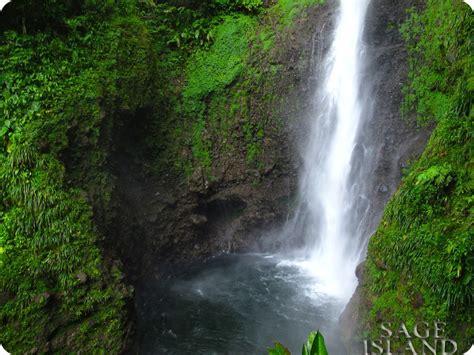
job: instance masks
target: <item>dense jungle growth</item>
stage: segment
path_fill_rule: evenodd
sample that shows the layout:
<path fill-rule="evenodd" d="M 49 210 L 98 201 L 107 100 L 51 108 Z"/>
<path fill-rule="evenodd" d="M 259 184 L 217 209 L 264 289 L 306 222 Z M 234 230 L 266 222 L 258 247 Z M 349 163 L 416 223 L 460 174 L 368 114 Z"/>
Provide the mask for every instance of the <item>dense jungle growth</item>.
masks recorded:
<path fill-rule="evenodd" d="M 172 1 L 116 1 L 72 0 L 59 3 L 55 1 L 13 1 L 2 10 L 0 25 L 0 86 L 0 192 L 0 344 L 13 353 L 67 352 L 72 351 L 118 353 L 125 349 L 130 336 L 129 310 L 134 290 L 123 281 L 122 266 L 114 249 L 103 247 L 115 245 L 114 236 L 106 235 L 115 215 L 113 194 L 116 180 L 110 169 L 110 157 L 120 145 L 118 134 L 127 122 L 138 119 L 141 150 L 148 159 L 145 169 L 156 174 L 170 173 L 179 180 L 196 178 L 207 182 L 216 178 L 218 154 L 227 154 L 257 167 L 264 151 L 263 143 L 267 123 L 258 121 L 249 109 L 258 96 L 260 110 L 269 112 L 272 102 L 269 77 L 278 75 L 278 65 L 259 63 L 272 48 L 275 31 L 289 27 L 294 16 L 305 7 L 319 2 L 283 0 L 276 3 L 258 0 Z"/>
<path fill-rule="evenodd" d="M 409 57 L 409 77 L 404 89 L 405 98 L 402 110 L 406 115 L 414 111 L 419 124 L 435 125 L 435 129 L 421 158 L 406 169 L 401 186 L 386 208 L 381 224 L 370 242 L 366 267 L 365 292 L 369 335 L 374 339 L 379 339 L 382 333 L 381 320 L 395 324 L 405 323 L 409 330 L 418 322 L 444 321 L 447 325 L 447 338 L 457 340 L 459 349 L 466 351 L 474 341 L 474 245 L 473 222 L 474 164 L 473 155 L 474 113 L 472 108 L 474 76 L 473 43 L 474 19 L 471 9 L 461 1 L 428 0 L 423 11 L 412 10 L 410 17 L 400 29 L 408 47 Z M 407 339 L 401 339 L 397 346 L 403 346 Z"/>
<path fill-rule="evenodd" d="M 115 193 L 117 185 L 114 157 L 118 150 L 130 154 L 129 167 L 154 176 L 170 175 L 167 181 L 184 182 L 189 189 L 206 190 L 223 181 L 226 172 L 243 163 L 254 185 L 275 166 L 272 154 L 281 130 L 284 99 L 276 89 L 286 68 L 274 58 L 278 46 L 277 37 L 292 27 L 308 8 L 322 4 L 323 0 L 81 0 L 53 1 L 13 0 L 0 15 L 0 343 L 11 353 L 121 353 L 129 348 L 133 332 L 132 309 L 134 290 L 124 273 L 122 254 L 127 246 L 115 239 L 113 225 L 120 217 Z M 474 18 L 470 8 L 459 0 L 427 0 L 423 10 L 413 10 L 401 30 L 408 47 L 410 71 L 402 109 L 408 118 L 415 111 L 419 124 L 435 127 L 425 153 L 407 168 L 400 188 L 386 208 L 382 222 L 370 242 L 363 285 L 364 328 L 360 338 L 380 338 L 380 319 L 413 326 L 418 321 L 446 321 L 448 336 L 457 340 L 460 348 L 467 349 L 474 341 L 474 248 L 473 237 L 474 181 L 472 100 L 474 88 L 473 63 Z M 143 160 L 137 162 L 134 151 L 138 149 Z M 133 126 L 132 136 L 124 134 Z"/>

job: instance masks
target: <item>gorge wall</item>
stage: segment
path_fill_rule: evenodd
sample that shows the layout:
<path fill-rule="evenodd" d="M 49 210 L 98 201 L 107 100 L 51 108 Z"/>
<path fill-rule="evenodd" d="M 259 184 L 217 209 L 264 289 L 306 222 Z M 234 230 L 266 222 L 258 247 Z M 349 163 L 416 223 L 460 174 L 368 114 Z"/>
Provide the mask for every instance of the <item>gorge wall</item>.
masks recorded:
<path fill-rule="evenodd" d="M 299 162 L 296 147 L 292 142 L 299 134 L 299 123 L 311 94 L 310 73 L 313 63 L 311 44 L 318 27 L 323 28 L 330 18 L 330 6 L 320 5 L 302 10 L 289 24 L 284 24 L 278 11 L 271 11 L 251 27 L 247 46 L 240 54 L 242 68 L 231 82 L 210 92 L 191 103 L 203 106 L 202 112 L 186 112 L 174 110 L 168 113 L 166 125 L 151 133 L 154 118 L 143 116 L 131 116 L 118 135 L 111 161 L 111 171 L 116 178 L 115 204 L 119 208 L 111 225 L 110 249 L 115 249 L 135 280 L 144 272 L 160 273 L 159 268 L 169 263 L 182 263 L 223 253 L 256 250 L 262 247 L 262 237 L 285 222 L 296 187 L 296 173 Z M 163 143 L 161 153 L 153 150 L 146 152 L 142 147 L 134 147 L 134 142 L 147 140 L 146 136 L 161 134 L 166 137 L 183 125 L 191 124 L 192 138 L 183 134 Z M 175 108 L 189 104 L 184 84 L 190 81 L 189 75 L 202 75 L 207 72 L 205 67 L 176 78 L 178 94 L 173 100 Z M 235 32 L 224 33 L 214 46 L 221 50 L 220 45 L 235 40 Z M 173 159 L 164 162 L 159 160 L 166 154 L 174 154 Z M 197 118 L 205 122 L 201 128 L 192 125 Z M 212 57 L 212 47 L 201 55 Z M 230 25 L 239 19 L 228 19 Z"/>
<path fill-rule="evenodd" d="M 286 241 L 265 238 L 283 225 L 292 211 L 300 162 L 298 149 L 307 129 L 308 105 L 320 76 L 319 65 L 329 46 L 335 2 L 279 0 L 250 5 L 246 2 L 206 7 L 199 2 L 125 2 L 119 5 L 96 3 L 58 8 L 50 1 L 6 5 L 0 20 L 2 63 L 2 110 L 4 120 L 0 122 L 0 267 L 0 344 L 17 353 L 81 351 L 123 352 L 133 341 L 133 289 L 145 275 L 160 278 L 161 270 L 222 253 L 277 249 Z M 365 335 L 377 338 L 381 321 L 407 322 L 412 326 L 417 321 L 438 318 L 453 324 L 447 331 L 465 349 L 472 341 L 472 225 L 472 84 L 468 39 L 472 34 L 472 15 L 460 1 L 372 0 L 366 22 L 365 37 L 369 59 L 366 72 L 375 120 L 361 129 L 367 144 L 378 148 L 370 154 L 375 174 L 372 189 L 367 193 L 375 208 L 367 263 L 357 268 L 360 284 L 341 319 L 342 330 L 351 348 Z M 417 17 L 405 13 L 411 6 L 424 15 Z M 430 131 L 437 126 L 422 156 Z M 403 104 L 402 87 L 408 100 Z M 421 119 L 425 128 L 415 127 Z"/>
<path fill-rule="evenodd" d="M 404 98 L 401 104 L 401 113 L 425 127 L 436 126 L 420 158 L 405 167 L 402 182 L 386 207 L 380 224 L 369 242 L 367 260 L 357 268 L 359 286 L 341 318 L 341 328 L 351 353 L 362 352 L 364 339 L 370 344 L 385 335 L 382 325 L 398 329 L 402 324 L 412 333 L 417 324 L 432 329 L 435 322 L 440 322 L 444 328 L 443 338 L 456 343 L 457 351 L 466 352 L 473 343 L 472 312 L 472 233 L 468 231 L 472 222 L 468 198 L 473 175 L 468 172 L 472 163 L 472 137 L 468 130 L 472 123 L 472 101 L 466 97 L 471 90 L 460 84 L 471 78 L 469 41 L 465 41 L 466 33 L 472 33 L 472 11 L 462 2 L 429 1 L 422 3 L 412 3 L 416 10 L 409 13 L 400 31 L 406 44 L 406 50 L 396 49 L 401 37 L 390 47 L 380 48 L 393 58 L 401 57 L 408 66 L 408 75 L 403 87 Z M 424 346 L 420 340 L 392 335 L 389 340 L 391 351 L 409 351 L 409 341 L 419 352 Z M 376 22 L 397 13 L 398 5 L 382 5 L 382 15 L 371 20 Z M 399 71 L 393 66 L 387 70 L 392 73 L 391 80 L 407 70 L 405 63 Z M 431 332 L 430 345 L 441 351 Z M 386 341 L 383 350 L 388 351 Z"/>

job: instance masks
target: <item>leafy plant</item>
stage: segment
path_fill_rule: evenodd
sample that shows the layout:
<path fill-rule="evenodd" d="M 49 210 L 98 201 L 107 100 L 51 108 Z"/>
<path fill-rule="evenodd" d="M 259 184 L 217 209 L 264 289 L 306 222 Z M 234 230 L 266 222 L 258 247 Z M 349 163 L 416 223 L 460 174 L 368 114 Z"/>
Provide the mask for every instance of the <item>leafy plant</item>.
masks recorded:
<path fill-rule="evenodd" d="M 147 28 L 137 17 L 133 6 L 125 9 L 125 0 L 120 6 L 107 2 L 114 9 L 108 16 L 102 16 L 104 2 L 100 1 L 95 12 L 93 2 L 88 2 L 88 9 L 78 16 L 57 18 L 54 22 L 42 24 L 55 30 L 61 22 L 62 36 L 38 26 L 33 33 L 33 22 L 26 19 L 28 34 L 11 31 L 3 32 L 0 44 L 0 202 L 0 292 L 2 296 L 0 311 L 0 341 L 8 350 L 17 353 L 78 351 L 119 353 L 125 341 L 126 305 L 132 293 L 123 283 L 121 271 L 104 258 L 97 242 L 102 238 L 94 222 L 100 220 L 100 206 L 106 206 L 113 185 L 102 170 L 109 144 L 108 129 L 115 112 L 122 110 L 132 111 L 149 103 L 153 89 L 151 77 L 155 72 L 155 57 L 152 53 L 152 41 Z M 134 50 L 133 60 L 128 55 Z"/>
<path fill-rule="evenodd" d="M 470 7 L 460 1 L 440 0 L 429 0 L 422 12 L 411 11 L 401 30 L 408 46 L 409 58 L 409 79 L 404 89 L 403 114 L 414 113 L 419 123 L 437 123 L 427 146 L 420 159 L 412 164 L 399 189 L 387 205 L 380 226 L 368 246 L 366 296 L 371 302 L 371 311 L 367 310 L 368 325 L 374 339 L 378 337 L 378 318 L 394 322 L 441 321 L 447 322 L 447 336 L 458 341 L 459 350 L 471 345 L 474 338 L 473 314 L 474 302 L 474 246 L 472 242 L 474 178 L 473 139 L 473 128 L 474 116 L 472 108 L 473 87 L 467 84 L 473 82 L 473 59 L 472 55 L 474 20 Z"/>
<path fill-rule="evenodd" d="M 326 348 L 324 339 L 322 335 L 319 331 L 315 332 L 311 332 L 306 343 L 306 344 L 303 345 L 302 355 L 328 355 L 327 349 Z"/>
<path fill-rule="evenodd" d="M 232 136 L 241 128 L 244 138 L 243 157 L 254 161 L 260 152 L 266 126 L 252 117 L 249 109 L 252 95 L 270 89 L 261 68 L 254 70 L 250 61 L 252 52 L 258 60 L 261 40 L 267 53 L 273 44 L 272 36 L 259 31 L 259 15 L 262 2 L 257 0 L 225 1 L 186 1 L 174 6 L 169 2 L 123 0 L 119 1 L 56 1 L 12 1 L 8 21 L 0 23 L 0 266 L 0 343 L 13 353 L 52 352 L 121 353 L 126 340 L 127 304 L 132 293 L 123 283 L 120 267 L 109 260 L 112 252 L 103 253 L 101 248 L 103 237 L 99 231 L 109 222 L 114 179 L 107 170 L 115 127 L 120 127 L 122 115 L 133 115 L 144 110 L 150 111 L 147 136 L 142 143 L 167 163 L 185 160 L 180 166 L 190 176 L 196 166 L 210 167 L 213 163 L 214 137 L 218 136 L 225 148 L 242 143 L 238 138 L 231 142 Z M 270 105 L 271 97 L 261 95 L 265 104 Z M 246 123 L 240 127 L 240 119 Z"/>
<path fill-rule="evenodd" d="M 328 351 L 327 351 L 323 335 L 318 331 L 316 332 L 312 332 L 310 333 L 306 342 L 303 346 L 302 351 L 302 355 L 328 355 Z M 276 342 L 273 348 L 268 350 L 269 355 L 291 355 L 290 351 L 286 348 L 280 343 Z"/>
<path fill-rule="evenodd" d="M 243 9 L 251 12 L 254 11 L 261 9 L 263 6 L 263 1 L 261 0 L 214 0 L 217 5 L 229 10 L 234 10 Z"/>

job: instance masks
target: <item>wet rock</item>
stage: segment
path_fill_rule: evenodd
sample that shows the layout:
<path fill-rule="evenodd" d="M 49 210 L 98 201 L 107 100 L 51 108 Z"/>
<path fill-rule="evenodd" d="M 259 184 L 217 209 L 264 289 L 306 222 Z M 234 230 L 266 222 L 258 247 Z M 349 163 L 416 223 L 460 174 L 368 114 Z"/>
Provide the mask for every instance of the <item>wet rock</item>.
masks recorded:
<path fill-rule="evenodd" d="M 375 261 L 374 262 L 377 267 L 381 270 L 385 271 L 389 269 L 388 268 L 385 263 L 381 260 L 377 258 L 373 260 Z"/>
<path fill-rule="evenodd" d="M 263 176 L 267 176 L 271 174 L 274 171 L 276 164 L 271 164 L 273 165 L 268 166 L 264 169 L 262 174 Z"/>
<path fill-rule="evenodd" d="M 83 284 L 87 282 L 88 278 L 88 276 L 82 271 L 80 272 L 79 272 L 76 276 L 79 281 Z"/>
<path fill-rule="evenodd" d="M 417 293 L 412 300 L 412 305 L 414 309 L 417 309 L 424 305 L 424 300 L 421 294 L 419 293 Z"/>
<path fill-rule="evenodd" d="M 147 222 L 153 223 L 156 222 L 159 216 L 156 214 L 148 214 L 148 216 L 146 218 Z"/>
<path fill-rule="evenodd" d="M 357 265 L 355 272 L 355 274 L 357 277 L 359 281 L 359 282 L 364 278 L 365 274 L 366 263 L 365 261 Z"/>
<path fill-rule="evenodd" d="M 207 223 L 208 222 L 207 217 L 203 215 L 194 214 L 190 216 L 190 219 L 193 225 L 197 226 L 201 226 Z"/>
<path fill-rule="evenodd" d="M 373 224 L 369 229 L 376 229 L 392 191 L 395 191 L 401 180 L 401 167 L 406 166 L 406 161 L 417 157 L 424 150 L 430 130 L 416 130 L 400 116 L 400 108 L 403 97 L 401 89 L 407 78 L 407 55 L 405 45 L 399 31 L 399 26 L 407 16 L 406 8 L 421 6 L 423 2 L 419 0 L 404 0 L 396 1 L 382 0 L 369 3 L 364 32 L 364 40 L 369 61 L 367 65 L 367 83 L 373 82 L 372 87 L 366 88 L 374 101 L 373 114 L 374 119 L 364 124 L 361 129 L 365 134 L 361 139 L 361 144 L 368 147 L 376 147 L 370 160 L 374 167 L 374 175 L 371 183 L 372 189 L 366 197 L 373 203 Z M 339 321 L 343 343 L 346 347 L 348 354 L 363 354 L 361 336 L 368 331 L 369 325 L 364 322 L 367 313 L 371 308 L 370 299 L 366 295 L 367 284 L 365 278 L 364 265 L 360 264 L 356 269 L 359 285 L 343 313 Z M 387 270 L 387 266 L 381 259 L 375 259 L 375 264 L 381 270 Z M 376 318 L 380 321 L 385 321 L 379 311 Z"/>
<path fill-rule="evenodd" d="M 376 315 L 375 317 L 376 321 L 380 323 L 380 322 L 384 321 L 384 319 L 383 315 L 381 311 L 377 311 Z"/>

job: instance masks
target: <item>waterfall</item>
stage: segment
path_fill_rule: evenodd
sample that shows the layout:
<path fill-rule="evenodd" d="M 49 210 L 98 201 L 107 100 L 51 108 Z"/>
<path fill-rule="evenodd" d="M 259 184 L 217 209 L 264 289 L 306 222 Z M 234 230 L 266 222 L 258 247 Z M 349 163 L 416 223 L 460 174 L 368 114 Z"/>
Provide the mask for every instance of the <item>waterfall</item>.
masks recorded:
<path fill-rule="evenodd" d="M 138 301 L 140 321 L 138 328 L 144 335 L 141 347 L 148 353 L 164 352 L 185 353 L 193 349 L 206 353 L 260 353 L 277 338 L 295 352 L 301 348 L 301 342 L 311 330 L 320 329 L 326 338 L 330 353 L 341 354 L 346 353 L 340 343 L 337 319 L 356 287 L 355 268 L 364 256 L 369 235 L 378 219 L 371 202 L 376 203 L 373 179 L 379 142 L 370 131 L 371 102 L 367 93 L 372 91 L 367 78 L 365 47 L 362 39 L 366 14 L 369 0 L 341 0 L 331 35 L 332 44 L 325 54 L 323 37 L 328 38 L 327 33 L 319 32 L 313 36 L 310 81 L 317 81 L 307 123 L 309 128 L 304 130 L 306 137 L 301 146 L 302 167 L 300 171 L 299 196 L 292 216 L 281 233 L 271 230 L 262 239 L 269 247 L 262 246 L 264 253 L 225 255 L 200 263 L 189 269 L 179 277 L 154 280 L 145 286 L 147 291 L 140 293 L 152 295 Z M 268 254 L 268 249 L 281 251 L 275 254 Z"/>
<path fill-rule="evenodd" d="M 348 301 L 358 282 L 354 272 L 363 255 L 368 237 L 363 225 L 366 221 L 370 207 L 369 201 L 363 194 L 364 186 L 368 184 L 367 173 L 359 173 L 355 170 L 367 170 L 363 157 L 365 148 L 356 149 L 359 129 L 368 111 L 364 106 L 361 77 L 364 48 L 362 37 L 366 12 L 370 0 L 341 0 L 332 45 L 326 56 L 319 86 L 314 99 L 308 140 L 302 151 L 303 165 L 299 186 L 299 205 L 288 229 L 291 233 L 301 235 L 304 241 L 304 260 L 296 262 L 317 278 L 319 291 Z"/>

